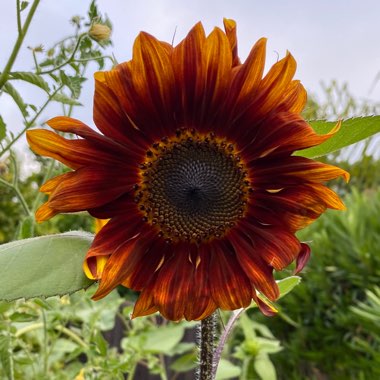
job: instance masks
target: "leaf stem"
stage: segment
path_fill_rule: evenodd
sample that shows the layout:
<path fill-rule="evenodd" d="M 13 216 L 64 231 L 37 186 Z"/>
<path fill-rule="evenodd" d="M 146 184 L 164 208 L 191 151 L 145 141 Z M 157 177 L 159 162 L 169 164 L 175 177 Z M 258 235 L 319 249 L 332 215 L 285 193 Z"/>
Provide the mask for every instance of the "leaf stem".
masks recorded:
<path fill-rule="evenodd" d="M 16 59 L 20 49 L 29 27 L 32 19 L 39 4 L 40 0 L 34 0 L 24 24 L 19 34 L 11 54 L 5 67 L 3 71 L 0 76 L 0 90 L 4 85 L 8 79 L 9 74 Z M 19 14 L 19 9 L 17 11 Z"/>
<path fill-rule="evenodd" d="M 213 314 L 201 321 L 201 325 L 200 350 L 200 365 L 199 380 L 214 380 L 214 373 L 213 369 L 214 365 L 214 351 L 215 341 L 216 319 L 216 313 L 214 312 Z"/>

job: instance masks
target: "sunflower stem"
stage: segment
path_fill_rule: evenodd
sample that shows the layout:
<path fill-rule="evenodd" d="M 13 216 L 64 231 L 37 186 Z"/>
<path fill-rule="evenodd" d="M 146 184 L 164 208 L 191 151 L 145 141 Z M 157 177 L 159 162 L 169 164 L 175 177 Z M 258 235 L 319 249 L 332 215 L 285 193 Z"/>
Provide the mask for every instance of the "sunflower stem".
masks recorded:
<path fill-rule="evenodd" d="M 213 367 L 214 369 L 214 351 L 215 347 L 216 325 L 216 311 L 213 314 L 201 321 L 200 342 L 200 365 L 199 380 L 214 380 Z"/>

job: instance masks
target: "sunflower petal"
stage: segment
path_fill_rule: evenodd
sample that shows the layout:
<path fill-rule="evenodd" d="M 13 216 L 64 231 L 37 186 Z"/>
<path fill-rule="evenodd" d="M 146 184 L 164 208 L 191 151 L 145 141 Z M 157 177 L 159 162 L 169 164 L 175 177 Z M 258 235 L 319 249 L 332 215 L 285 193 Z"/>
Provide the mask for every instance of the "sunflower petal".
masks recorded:
<path fill-rule="evenodd" d="M 211 268 L 213 268 L 213 275 L 209 277 L 211 292 L 214 301 L 220 309 L 231 310 L 247 307 L 251 301 L 252 286 L 248 278 L 242 269 L 236 258 L 235 254 L 232 253 L 225 244 L 218 242 L 219 244 L 215 245 L 211 253 Z"/>
<path fill-rule="evenodd" d="M 100 206 L 117 198 L 121 195 L 130 191 L 137 179 L 126 176 L 120 176 L 120 168 L 113 168 L 105 166 L 89 166 L 80 168 L 74 172 L 59 185 L 56 188 L 49 198 L 49 206 L 61 212 L 74 212 L 81 211 Z"/>

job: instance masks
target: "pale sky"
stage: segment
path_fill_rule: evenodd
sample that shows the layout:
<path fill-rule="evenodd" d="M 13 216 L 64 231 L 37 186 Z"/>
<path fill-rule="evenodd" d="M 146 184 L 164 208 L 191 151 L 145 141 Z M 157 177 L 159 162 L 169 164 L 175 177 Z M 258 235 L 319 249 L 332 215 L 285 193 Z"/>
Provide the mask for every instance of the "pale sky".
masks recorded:
<path fill-rule="evenodd" d="M 119 62 L 130 59 L 133 41 L 139 31 L 144 30 L 163 40 L 171 42 L 176 28 L 175 44 L 179 42 L 196 22 L 202 21 L 208 33 L 215 26 L 222 27 L 223 17 L 236 19 L 237 25 L 240 57 L 244 59 L 257 39 L 263 36 L 268 37 L 267 64 L 272 64 L 289 50 L 297 60 L 298 66 L 296 78 L 301 80 L 308 90 L 318 94 L 320 80 L 328 82 L 332 79 L 348 82 L 351 92 L 359 98 L 367 98 L 380 101 L 380 83 L 370 95 L 369 90 L 374 79 L 380 71 L 380 31 L 379 27 L 380 1 L 375 0 L 210 0 L 185 1 L 181 0 L 98 0 L 98 5 L 101 12 L 107 14 L 113 23 L 113 37 L 114 45 L 111 50 Z M 90 2 L 86 0 L 42 0 L 13 70 L 27 71 L 33 67 L 31 52 L 26 47 L 41 44 L 48 47 L 72 31 L 69 21 L 72 15 L 84 15 Z M 2 22 L 0 28 L 0 71 L 3 68 L 16 38 L 15 0 L 0 0 L 2 13 Z M 92 103 L 93 83 L 91 69 L 88 73 L 89 79 L 80 100 L 85 106 L 75 110 L 74 116 L 92 125 Z M 12 130 L 16 131 L 23 128 L 17 110 L 4 95 L 0 101 L 0 110 Z M 19 90 L 27 97 L 27 101 L 38 99 L 38 95 L 27 85 L 18 85 Z M 45 120 L 59 114 L 60 108 L 51 106 L 44 115 Z"/>

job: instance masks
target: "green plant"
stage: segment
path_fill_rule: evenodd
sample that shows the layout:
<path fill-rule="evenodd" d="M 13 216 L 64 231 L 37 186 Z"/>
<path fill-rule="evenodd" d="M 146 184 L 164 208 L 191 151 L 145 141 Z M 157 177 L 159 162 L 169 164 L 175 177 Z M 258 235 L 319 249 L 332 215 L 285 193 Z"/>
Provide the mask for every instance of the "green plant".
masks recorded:
<path fill-rule="evenodd" d="M 378 217 L 380 210 L 380 190 L 361 193 L 354 190 L 344 199 L 348 210 L 342 214 L 329 213 L 318 221 L 307 231 L 302 231 L 302 238 L 311 242 L 312 256 L 308 265 L 304 272 L 302 286 L 297 287 L 290 295 L 279 302 L 281 318 L 267 320 L 267 325 L 284 347 L 284 351 L 273 357 L 280 379 L 292 379 L 317 378 L 324 375 L 332 379 L 370 379 L 378 377 L 378 371 L 373 364 L 371 358 L 352 344 L 357 338 L 362 339 L 361 330 L 361 323 L 353 312 L 351 306 L 365 298 L 365 290 L 379 283 L 380 277 L 380 221 Z"/>

